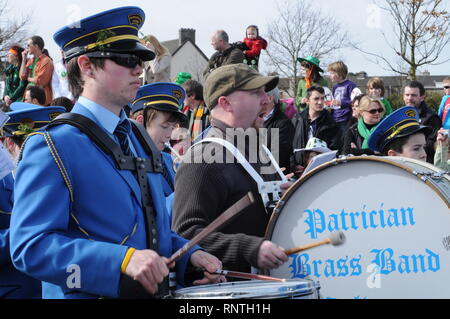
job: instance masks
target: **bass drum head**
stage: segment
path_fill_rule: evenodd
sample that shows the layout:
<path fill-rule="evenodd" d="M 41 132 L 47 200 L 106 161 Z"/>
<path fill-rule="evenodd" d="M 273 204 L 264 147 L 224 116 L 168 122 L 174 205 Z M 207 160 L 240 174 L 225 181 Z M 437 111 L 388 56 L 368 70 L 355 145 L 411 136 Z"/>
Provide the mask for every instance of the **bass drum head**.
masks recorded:
<path fill-rule="evenodd" d="M 351 157 L 334 161 L 320 166 L 296 182 L 280 201 L 269 224 L 266 237 L 284 248 L 289 249 L 328 238 L 333 231 L 344 231 L 347 241 L 341 246 L 326 245 L 303 251 L 291 256 L 288 263 L 270 272 L 271 276 L 282 278 L 307 278 L 320 281 L 322 298 L 395 298 L 450 298 L 450 212 L 449 207 L 450 177 L 441 173 L 434 166 L 405 158 Z"/>
<path fill-rule="evenodd" d="M 318 299 L 318 283 L 305 279 L 300 279 L 296 280 L 288 280 L 285 282 L 261 281 L 256 280 L 252 281 L 235 282 L 186 288 L 178 290 L 174 294 L 175 299 Z"/>

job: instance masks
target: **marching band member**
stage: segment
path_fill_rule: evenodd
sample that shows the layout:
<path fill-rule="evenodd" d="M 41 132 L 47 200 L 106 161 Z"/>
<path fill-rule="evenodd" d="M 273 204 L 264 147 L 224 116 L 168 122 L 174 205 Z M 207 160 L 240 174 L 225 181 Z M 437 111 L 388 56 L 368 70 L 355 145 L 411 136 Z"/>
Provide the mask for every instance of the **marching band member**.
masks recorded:
<path fill-rule="evenodd" d="M 15 202 L 11 223 L 11 256 L 15 267 L 42 282 L 44 298 L 130 298 L 163 297 L 167 295 L 169 269 L 175 267 L 177 282 L 182 286 L 187 267 L 198 268 L 213 272 L 221 267 L 220 260 L 196 247 L 174 264 L 167 265 L 168 258 L 188 241 L 171 232 L 161 183 L 160 154 L 151 149 L 141 126 L 135 125 L 127 119 L 123 107 L 133 101 L 140 86 L 139 77 L 143 71 L 143 61 L 154 59 L 154 53 L 139 42 L 138 33 L 145 20 L 145 13 L 139 7 L 121 7 L 97 14 L 65 27 L 56 32 L 54 39 L 64 51 L 71 91 L 78 100 L 71 112 L 59 117 L 44 130 L 31 135 L 24 145 L 23 158 L 18 165 L 15 189 Z M 222 278 L 205 273 L 205 277 L 193 284 L 216 282 Z"/>
<path fill-rule="evenodd" d="M 41 283 L 37 280 L 19 271 L 13 266 L 10 255 L 10 247 L 9 243 L 10 231 L 10 221 L 14 198 L 13 190 L 14 186 L 14 172 L 9 174 L 0 181 L 0 285 L 0 298 L 15 299 L 41 299 Z M 26 103 L 16 102 L 11 104 L 11 108 L 12 112 L 8 112 L 9 119 L 3 129 L 3 134 L 4 144 L 14 161 L 18 159 L 22 145 L 28 135 L 43 126 L 49 123 L 52 119 L 65 111 L 63 107 L 44 107 Z M 2 162 L 2 168 L 6 165 Z"/>
<path fill-rule="evenodd" d="M 415 107 L 405 106 L 392 113 L 382 121 L 370 135 L 368 143 L 369 148 L 386 156 L 398 156 L 416 159 L 422 161 L 427 161 L 426 146 L 426 136 L 432 132 L 432 128 L 420 124 L 418 111 Z"/>
<path fill-rule="evenodd" d="M 211 128 L 202 141 L 194 145 L 185 155 L 177 173 L 173 214 L 173 229 L 189 239 L 206 227 L 226 209 L 250 191 L 254 194 L 255 203 L 242 211 L 242 213 L 218 231 L 212 233 L 201 242 L 202 247 L 221 259 L 226 269 L 250 273 L 252 267 L 263 269 L 276 269 L 289 259 L 281 247 L 263 238 L 270 216 L 266 209 L 270 203 L 270 197 L 275 198 L 283 188 L 289 186 L 280 171 L 278 166 L 268 150 L 259 142 L 258 129 L 262 128 L 269 101 L 265 92 L 273 89 L 278 83 L 278 77 L 263 76 L 243 64 L 221 66 L 209 74 L 204 87 L 204 99 L 211 113 Z"/>

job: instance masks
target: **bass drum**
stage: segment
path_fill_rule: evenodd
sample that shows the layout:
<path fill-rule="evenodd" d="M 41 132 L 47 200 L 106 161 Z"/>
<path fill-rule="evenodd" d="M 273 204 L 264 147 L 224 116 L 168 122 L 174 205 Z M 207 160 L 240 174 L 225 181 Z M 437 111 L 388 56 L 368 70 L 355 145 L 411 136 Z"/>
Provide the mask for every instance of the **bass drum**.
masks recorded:
<path fill-rule="evenodd" d="M 282 278 L 307 278 L 320 282 L 322 298 L 394 298 L 450 298 L 450 176 L 429 164 L 406 158 L 365 156 L 343 158 L 321 165 L 298 180 L 284 196 L 276 207 L 265 236 L 286 249 L 326 239 L 334 231 L 344 231 L 347 241 L 341 246 L 321 246 L 290 256 L 289 262 L 277 269 L 270 272 L 271 276 Z"/>

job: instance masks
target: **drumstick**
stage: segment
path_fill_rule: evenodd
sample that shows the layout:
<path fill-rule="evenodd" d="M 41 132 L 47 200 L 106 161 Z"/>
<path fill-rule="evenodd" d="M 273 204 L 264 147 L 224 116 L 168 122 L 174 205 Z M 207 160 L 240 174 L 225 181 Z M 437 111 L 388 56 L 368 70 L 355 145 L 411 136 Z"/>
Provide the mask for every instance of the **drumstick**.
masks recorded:
<path fill-rule="evenodd" d="M 329 238 L 308 244 L 296 247 L 291 249 L 285 250 L 286 255 L 290 255 L 309 249 L 323 245 L 332 244 L 333 246 L 337 246 L 343 244 L 345 241 L 345 236 L 343 232 L 339 231 L 340 232 L 335 232 L 331 234 Z"/>
<path fill-rule="evenodd" d="M 286 279 L 282 279 L 273 277 L 266 276 L 254 274 L 239 272 L 223 270 L 218 270 L 214 272 L 214 274 L 221 275 L 228 277 L 245 279 L 258 280 L 273 281 L 282 282 L 286 282 Z"/>
<path fill-rule="evenodd" d="M 212 232 L 216 230 L 226 222 L 235 216 L 248 206 L 254 202 L 253 196 L 250 192 L 224 212 L 209 225 L 187 243 L 181 248 L 172 255 L 167 264 L 170 264 L 178 260 L 187 252 L 194 246 L 207 236 Z"/>

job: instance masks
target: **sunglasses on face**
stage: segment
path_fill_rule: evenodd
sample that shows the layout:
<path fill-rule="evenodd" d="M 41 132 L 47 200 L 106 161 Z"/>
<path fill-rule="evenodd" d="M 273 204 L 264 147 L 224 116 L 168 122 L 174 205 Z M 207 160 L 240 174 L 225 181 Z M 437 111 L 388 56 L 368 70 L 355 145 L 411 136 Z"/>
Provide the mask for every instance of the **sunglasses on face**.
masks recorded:
<path fill-rule="evenodd" d="M 442 88 L 446 89 L 450 89 L 450 86 L 445 86 Z"/>
<path fill-rule="evenodd" d="M 141 58 L 140 58 L 135 55 L 131 54 L 109 53 L 107 55 L 101 56 L 95 56 L 95 58 L 102 58 L 111 60 L 117 64 L 124 67 L 128 68 L 133 69 L 138 65 L 142 67 L 144 63 Z"/>
<path fill-rule="evenodd" d="M 384 109 L 382 108 L 377 109 L 367 110 L 365 111 L 371 114 L 373 114 L 380 113 L 380 114 L 384 112 Z"/>
<path fill-rule="evenodd" d="M 124 67 L 132 69 L 139 65 L 139 66 L 143 67 L 144 62 L 138 57 L 134 55 L 128 54 L 116 54 L 118 55 L 113 55 L 108 58 L 113 61 L 117 64 Z"/>

